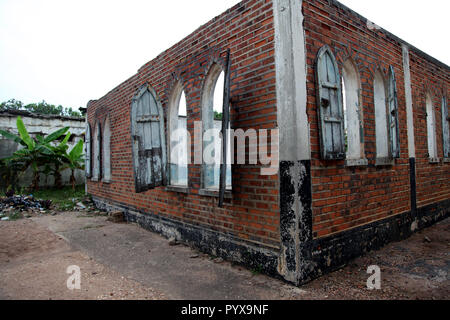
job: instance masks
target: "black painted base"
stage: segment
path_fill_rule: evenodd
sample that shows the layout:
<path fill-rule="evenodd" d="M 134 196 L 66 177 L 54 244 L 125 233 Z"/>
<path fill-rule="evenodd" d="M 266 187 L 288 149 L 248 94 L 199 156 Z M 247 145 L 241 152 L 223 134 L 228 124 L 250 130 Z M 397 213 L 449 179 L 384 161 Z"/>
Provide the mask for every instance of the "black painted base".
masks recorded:
<path fill-rule="evenodd" d="M 406 239 L 416 232 L 432 225 L 449 217 L 450 211 L 450 199 L 440 203 L 418 208 L 415 214 L 411 211 L 400 215 L 395 216 L 363 226 L 340 233 L 336 235 L 320 239 L 316 239 L 306 243 L 301 246 L 302 255 L 307 259 L 307 271 L 300 275 L 298 282 L 299 284 L 308 282 L 324 274 L 340 269 L 350 261 L 365 254 L 370 251 L 378 250 L 389 243 L 399 241 Z"/>

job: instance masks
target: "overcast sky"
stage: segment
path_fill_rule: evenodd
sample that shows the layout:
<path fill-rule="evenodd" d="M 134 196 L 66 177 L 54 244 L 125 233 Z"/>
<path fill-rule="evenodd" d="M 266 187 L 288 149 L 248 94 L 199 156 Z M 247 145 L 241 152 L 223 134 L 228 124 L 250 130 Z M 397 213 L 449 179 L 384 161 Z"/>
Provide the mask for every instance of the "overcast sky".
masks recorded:
<path fill-rule="evenodd" d="M 137 72 L 138 68 L 189 34 L 200 26 L 240 1 L 237 0 L 124 0 L 120 1 L 108 0 L 0 0 L 0 102 L 13 98 L 29 103 L 45 100 L 50 103 L 76 108 L 86 105 L 89 100 L 99 98 Z M 341 0 L 348 6 L 372 21 L 445 63 L 450 64 L 449 24 L 448 17 L 450 2 L 446 0 Z"/>

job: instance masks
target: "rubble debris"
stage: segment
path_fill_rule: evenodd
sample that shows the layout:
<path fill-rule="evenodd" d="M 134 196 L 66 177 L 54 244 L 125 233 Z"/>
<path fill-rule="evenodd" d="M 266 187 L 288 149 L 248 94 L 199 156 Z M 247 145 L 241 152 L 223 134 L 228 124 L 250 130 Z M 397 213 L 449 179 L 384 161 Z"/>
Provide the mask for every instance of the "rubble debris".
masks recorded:
<path fill-rule="evenodd" d="M 52 201 L 50 200 L 37 200 L 31 195 L 27 196 L 15 195 L 13 196 L 4 198 L 0 198 L 0 212 L 7 213 L 13 211 L 18 211 L 22 212 L 27 211 L 40 211 L 48 209 L 51 207 Z"/>
<path fill-rule="evenodd" d="M 174 237 L 170 237 L 172 238 L 169 238 L 169 246 L 176 246 L 180 244 Z"/>
<path fill-rule="evenodd" d="M 86 209 L 86 207 L 83 203 L 79 202 L 75 205 L 79 208 L 82 209 Z"/>
<path fill-rule="evenodd" d="M 124 216 L 122 211 L 111 211 L 109 214 L 109 218 L 107 220 L 112 222 L 119 223 L 124 221 Z"/>
<path fill-rule="evenodd" d="M 212 262 L 219 264 L 225 261 L 221 258 L 216 258 L 212 260 L 214 261 Z"/>
<path fill-rule="evenodd" d="M 426 236 L 424 238 L 424 242 L 431 243 L 432 242 L 431 239 Z"/>

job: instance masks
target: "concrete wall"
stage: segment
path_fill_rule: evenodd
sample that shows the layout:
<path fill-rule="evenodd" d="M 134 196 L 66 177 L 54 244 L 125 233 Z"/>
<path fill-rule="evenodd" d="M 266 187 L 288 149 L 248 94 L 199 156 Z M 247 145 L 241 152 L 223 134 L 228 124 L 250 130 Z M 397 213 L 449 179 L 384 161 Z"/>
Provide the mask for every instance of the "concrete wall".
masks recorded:
<path fill-rule="evenodd" d="M 72 133 L 72 137 L 69 143 L 69 151 L 80 139 L 84 139 L 85 125 L 85 120 L 72 117 L 65 117 L 29 114 L 29 112 L 4 112 L 0 113 L 0 129 L 16 134 L 18 134 L 16 125 L 17 117 L 20 115 L 29 133 L 32 137 L 38 134 L 42 135 L 46 135 L 59 129 L 66 127 L 70 127 L 70 132 Z M 6 139 L 0 135 L 0 158 L 4 158 L 12 155 L 19 147 L 19 145 Z M 21 187 L 27 187 L 31 185 L 32 179 L 32 172 L 29 168 L 22 176 L 19 182 Z M 54 177 L 41 175 L 40 187 L 50 187 L 54 186 Z M 85 175 L 83 171 L 77 170 L 75 174 L 77 184 L 83 184 L 85 180 Z M 62 181 L 64 185 L 70 185 L 70 170 L 67 170 L 62 173 Z"/>

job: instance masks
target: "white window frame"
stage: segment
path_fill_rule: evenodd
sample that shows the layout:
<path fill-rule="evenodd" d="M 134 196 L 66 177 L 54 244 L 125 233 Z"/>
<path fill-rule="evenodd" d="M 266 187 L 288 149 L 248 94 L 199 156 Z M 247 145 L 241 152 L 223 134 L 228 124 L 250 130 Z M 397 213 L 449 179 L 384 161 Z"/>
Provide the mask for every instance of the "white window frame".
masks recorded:
<path fill-rule="evenodd" d="M 112 178 L 111 163 L 111 124 L 109 116 L 107 116 L 104 122 L 103 128 L 102 145 L 102 181 L 106 183 L 110 183 Z"/>
<path fill-rule="evenodd" d="M 221 74 L 225 71 L 219 63 L 213 63 L 205 79 L 202 95 L 202 124 L 203 138 L 209 129 L 213 128 L 214 122 L 214 98 L 215 90 L 223 90 L 223 88 L 217 88 L 216 85 Z M 208 178 L 211 179 L 211 170 L 217 170 L 211 165 L 206 164 L 203 158 L 202 173 L 202 188 L 199 194 L 204 195 L 217 196 L 219 191 L 219 187 L 208 183 Z M 205 152 L 205 148 L 213 141 L 207 142 L 203 141 L 203 152 Z M 227 185 L 226 190 L 229 193 L 232 189 L 232 185 Z M 231 173 L 227 169 L 227 177 L 231 179 Z M 220 158 L 221 150 L 214 150 L 220 154 L 215 156 Z M 213 177 L 214 181 L 215 177 Z"/>
<path fill-rule="evenodd" d="M 374 95 L 374 105 L 375 123 L 376 145 L 376 165 L 384 165 L 392 163 L 392 156 L 390 150 L 390 143 L 389 126 L 387 98 L 388 92 L 385 78 L 380 70 L 376 70 L 374 77 L 373 85 Z"/>
<path fill-rule="evenodd" d="M 168 128 L 169 135 L 168 138 L 168 147 L 169 173 L 169 188 L 173 189 L 180 192 L 186 192 L 189 182 L 188 169 L 186 173 L 186 183 L 179 183 L 175 182 L 174 172 L 181 162 L 182 166 L 186 160 L 186 166 L 188 167 L 191 157 L 191 137 L 187 129 L 187 116 L 180 116 L 179 111 L 182 95 L 186 92 L 181 81 L 177 81 L 172 91 L 169 101 Z M 185 138 L 187 158 L 180 161 L 180 158 L 174 159 L 175 155 L 172 154 L 174 148 L 179 148 L 179 144 L 182 143 L 181 138 Z M 181 129 L 179 125 L 181 118 L 185 118 L 186 124 L 186 137 L 174 136 L 174 133 Z M 187 100 L 186 102 L 186 110 L 187 108 Z"/>
<path fill-rule="evenodd" d="M 436 120 L 435 113 L 432 96 L 429 92 L 426 95 L 426 115 L 427 133 L 427 137 L 428 155 L 430 163 L 438 163 L 439 161 L 437 148 L 436 131 Z"/>
<path fill-rule="evenodd" d="M 365 158 L 364 145 L 364 138 L 363 111 L 361 93 L 361 84 L 360 75 L 358 69 L 352 60 L 350 58 L 345 61 L 342 72 L 344 116 L 345 120 L 345 129 L 347 136 L 346 166 L 364 166 L 368 164 L 368 160 Z"/>

